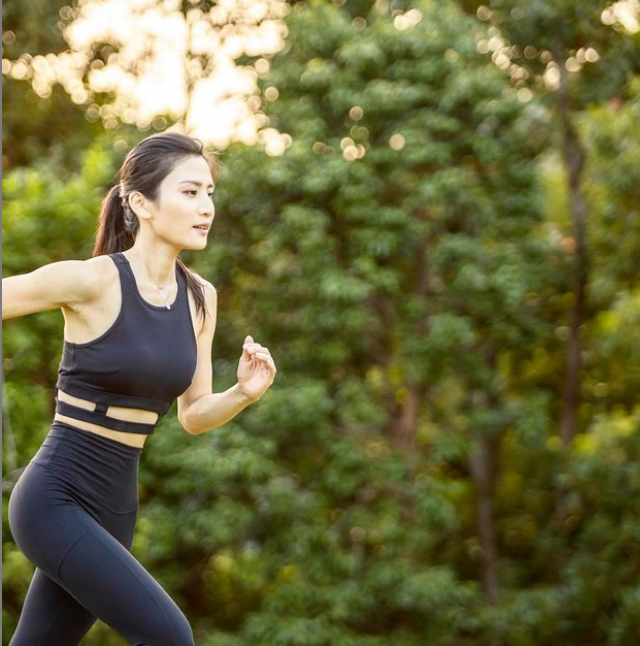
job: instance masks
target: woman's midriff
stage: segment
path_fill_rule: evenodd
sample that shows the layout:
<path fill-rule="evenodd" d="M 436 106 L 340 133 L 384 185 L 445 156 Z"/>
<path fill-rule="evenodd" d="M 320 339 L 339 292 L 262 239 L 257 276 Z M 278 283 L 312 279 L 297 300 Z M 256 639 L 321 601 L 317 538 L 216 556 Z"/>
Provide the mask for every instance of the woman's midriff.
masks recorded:
<path fill-rule="evenodd" d="M 74 427 L 101 435 L 130 446 L 142 448 L 149 435 L 112 430 L 94 423 L 76 419 L 56 412 L 53 419 Z M 158 418 L 157 412 L 123 407 L 112 406 L 107 409 L 106 414 L 117 419 L 128 421 L 154 424 Z M 89 410 L 95 410 L 95 403 L 70 395 L 62 390 L 58 389 L 57 396 L 59 400 Z"/>

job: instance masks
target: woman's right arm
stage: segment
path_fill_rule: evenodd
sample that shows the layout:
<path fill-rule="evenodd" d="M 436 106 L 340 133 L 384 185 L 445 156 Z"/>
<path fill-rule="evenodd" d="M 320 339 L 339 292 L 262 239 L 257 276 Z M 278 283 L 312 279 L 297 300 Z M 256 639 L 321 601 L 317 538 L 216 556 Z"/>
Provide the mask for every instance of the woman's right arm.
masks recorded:
<path fill-rule="evenodd" d="M 97 279 L 99 265 L 95 257 L 88 260 L 68 260 L 54 262 L 40 267 L 28 273 L 2 279 L 2 320 L 8 319 L 42 311 L 59 308 L 63 305 L 72 309 L 97 295 L 99 287 Z"/>

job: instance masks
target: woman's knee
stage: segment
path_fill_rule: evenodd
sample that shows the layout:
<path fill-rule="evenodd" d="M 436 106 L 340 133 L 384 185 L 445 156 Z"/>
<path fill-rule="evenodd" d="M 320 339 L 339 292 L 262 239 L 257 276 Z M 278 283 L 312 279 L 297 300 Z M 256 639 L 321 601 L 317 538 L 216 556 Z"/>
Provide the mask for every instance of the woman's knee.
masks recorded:
<path fill-rule="evenodd" d="M 193 631 L 185 615 L 176 607 L 169 617 L 165 616 L 169 623 L 159 620 L 154 622 L 152 631 L 143 641 L 144 646 L 195 646 Z"/>
<path fill-rule="evenodd" d="M 193 631 L 188 620 L 182 611 L 178 610 L 172 618 L 172 624 L 174 639 L 171 643 L 171 646 L 195 646 Z M 166 646 L 170 646 L 168 642 Z"/>
<path fill-rule="evenodd" d="M 193 631 L 187 619 L 183 614 L 178 624 L 176 631 L 176 646 L 195 646 Z"/>

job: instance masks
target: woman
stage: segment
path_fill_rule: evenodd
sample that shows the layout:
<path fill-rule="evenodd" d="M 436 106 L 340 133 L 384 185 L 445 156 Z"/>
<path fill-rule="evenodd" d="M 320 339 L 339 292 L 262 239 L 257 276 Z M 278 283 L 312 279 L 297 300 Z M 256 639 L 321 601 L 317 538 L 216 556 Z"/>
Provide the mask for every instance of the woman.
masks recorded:
<path fill-rule="evenodd" d="M 138 511 L 137 466 L 145 440 L 176 398 L 178 419 L 188 434 L 198 435 L 225 423 L 251 403 L 257 401 L 272 383 L 277 371 L 268 349 L 246 336 L 239 364 L 237 384 L 222 393 L 212 393 L 211 351 L 216 321 L 217 297 L 213 285 L 187 269 L 177 256 L 182 249 L 203 250 L 214 215 L 213 198 L 215 163 L 198 140 L 175 133 L 161 133 L 144 139 L 130 151 L 119 172 L 120 183 L 111 189 L 102 204 L 98 234 L 92 259 L 52 262 L 32 272 L 3 280 L 2 319 L 60 307 L 65 318 L 64 347 L 59 369 L 54 420 L 46 438 L 13 489 L 9 503 L 9 524 L 18 547 L 37 566 L 10 646 L 71 646 L 79 643 L 98 617 L 136 646 L 193 646 L 193 632 L 184 614 L 153 577 L 130 553 Z"/>

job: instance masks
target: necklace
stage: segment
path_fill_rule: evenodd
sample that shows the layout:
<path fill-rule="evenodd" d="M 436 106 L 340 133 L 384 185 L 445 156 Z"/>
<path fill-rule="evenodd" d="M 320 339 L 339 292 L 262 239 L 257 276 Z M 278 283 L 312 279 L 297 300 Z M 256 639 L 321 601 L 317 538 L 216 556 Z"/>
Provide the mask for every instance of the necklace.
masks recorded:
<path fill-rule="evenodd" d="M 165 286 L 156 285 L 156 286 L 160 291 L 162 295 L 165 302 L 165 306 L 167 310 L 171 310 L 171 306 L 169 303 L 168 296 L 169 295 L 164 293 Z"/>
<path fill-rule="evenodd" d="M 145 267 L 145 271 L 149 279 L 160 292 L 162 296 L 167 310 L 171 310 L 171 306 L 169 303 L 169 294 L 164 291 L 170 284 L 162 285 L 158 284 L 151 278 L 147 268 L 145 264 L 141 260 L 141 264 Z"/>

